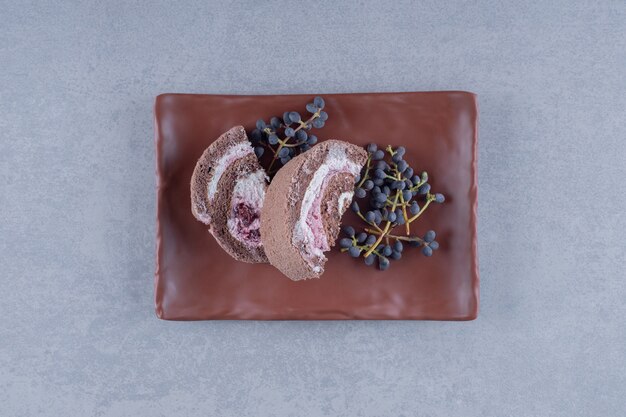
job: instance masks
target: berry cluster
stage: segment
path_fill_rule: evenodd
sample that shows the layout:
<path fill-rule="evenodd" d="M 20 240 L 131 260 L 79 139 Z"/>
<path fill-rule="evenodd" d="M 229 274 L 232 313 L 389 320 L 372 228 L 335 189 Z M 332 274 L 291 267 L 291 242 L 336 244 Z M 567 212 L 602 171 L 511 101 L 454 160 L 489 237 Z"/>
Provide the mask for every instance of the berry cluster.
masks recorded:
<path fill-rule="evenodd" d="M 311 115 L 305 121 L 297 111 L 289 111 L 284 113 L 282 118 L 272 117 L 268 124 L 261 118 L 256 123 L 256 128 L 251 133 L 250 137 L 256 154 L 259 159 L 264 155 L 266 149 L 272 153 L 272 157 L 266 172 L 271 176 L 277 172 L 280 166 L 284 165 L 293 157 L 310 149 L 317 141 L 317 137 L 309 132 L 314 128 L 322 128 L 328 118 L 328 114 L 323 110 L 325 103 L 323 97 L 315 97 L 313 102 L 307 104 L 306 109 Z"/>
<path fill-rule="evenodd" d="M 355 197 L 362 200 L 367 199 L 368 209 L 362 211 L 358 202 L 354 200 L 350 208 L 367 224 L 363 231 L 357 232 L 353 226 L 344 226 L 343 231 L 347 237 L 342 238 L 339 243 L 342 251 L 356 258 L 363 256 L 365 264 L 372 265 L 377 259 L 379 269 L 386 270 L 390 264 L 390 259 L 396 260 L 401 258 L 405 245 L 420 247 L 424 256 L 432 256 L 434 250 L 439 248 L 435 232 L 430 230 L 423 236 L 411 236 L 410 225 L 420 217 L 431 203 L 444 203 L 445 195 L 431 192 L 427 171 L 418 175 L 403 158 L 406 151 L 404 147 L 393 148 L 389 146 L 383 151 L 374 143 L 367 146 L 368 158 L 363 173 L 357 180 L 355 191 Z M 405 236 L 392 233 L 397 226 L 404 226 Z M 387 156 L 390 160 L 386 161 Z"/>

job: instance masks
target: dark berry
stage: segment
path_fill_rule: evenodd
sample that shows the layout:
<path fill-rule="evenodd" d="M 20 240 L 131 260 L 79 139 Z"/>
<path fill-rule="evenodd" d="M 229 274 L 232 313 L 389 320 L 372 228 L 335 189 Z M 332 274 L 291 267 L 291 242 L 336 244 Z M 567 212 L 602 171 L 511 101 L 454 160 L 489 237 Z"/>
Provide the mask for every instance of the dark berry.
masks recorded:
<path fill-rule="evenodd" d="M 368 211 L 364 216 L 367 222 L 372 223 L 373 223 L 375 219 L 375 215 L 373 211 Z"/>
<path fill-rule="evenodd" d="M 267 126 L 264 120 L 260 119 L 258 121 L 257 119 L 256 125 L 257 129 L 261 130 L 261 131 L 267 127 Z"/>
<path fill-rule="evenodd" d="M 306 141 L 308 136 L 305 130 L 298 130 L 296 133 L 296 138 L 299 142 L 303 142 Z"/>
<path fill-rule="evenodd" d="M 384 151 L 380 150 L 378 150 L 372 154 L 372 159 L 377 160 L 381 160 L 383 159 L 385 155 Z"/>
<path fill-rule="evenodd" d="M 292 122 L 296 123 L 301 121 L 301 117 L 299 113 L 295 111 L 293 111 L 289 113 L 289 117 Z"/>
<path fill-rule="evenodd" d="M 376 163 L 375 168 L 383 170 L 385 170 L 389 169 L 389 166 L 385 161 L 381 160 Z"/>
<path fill-rule="evenodd" d="M 316 97 L 315 97 L 313 102 L 315 106 L 319 109 L 323 109 L 325 106 L 325 102 L 323 98 L 318 96 Z"/>
<path fill-rule="evenodd" d="M 402 160 L 397 163 L 397 167 L 398 171 L 402 173 L 408 168 L 408 164 L 406 161 Z"/>
<path fill-rule="evenodd" d="M 419 194 L 424 195 L 428 194 L 431 188 L 430 184 L 426 183 L 421 186 L 420 186 L 418 190 Z"/>
<path fill-rule="evenodd" d="M 289 149 L 290 148 L 282 147 L 278 153 L 279 158 L 280 157 L 284 157 L 289 156 Z"/>
<path fill-rule="evenodd" d="M 389 268 L 389 261 L 387 258 L 383 257 L 379 257 L 379 269 L 383 271 Z"/>
<path fill-rule="evenodd" d="M 307 144 L 312 145 L 316 144 L 316 143 L 318 139 L 315 135 L 310 135 L 307 140 Z"/>
<path fill-rule="evenodd" d="M 360 212 L 358 203 L 355 201 L 354 200 L 351 204 L 351 210 L 356 213 L 356 212 Z"/>
<path fill-rule="evenodd" d="M 402 192 L 402 196 L 405 202 L 408 202 L 412 197 L 412 193 L 410 190 L 406 190 L 406 189 Z"/>
<path fill-rule="evenodd" d="M 420 210 L 420 208 L 417 202 L 415 201 L 413 201 L 409 207 L 409 210 L 412 215 L 416 215 Z"/>
<path fill-rule="evenodd" d="M 252 143 L 256 144 L 257 143 L 261 141 L 263 137 L 262 132 L 258 129 L 254 129 L 251 133 L 250 138 Z"/>
<path fill-rule="evenodd" d="M 387 217 L 388 221 L 393 222 L 397 221 L 396 220 L 396 216 L 395 212 L 391 212 L 387 214 Z"/>
<path fill-rule="evenodd" d="M 368 191 L 372 190 L 374 188 L 374 184 L 372 180 L 366 180 L 363 185 L 363 188 Z"/>
<path fill-rule="evenodd" d="M 272 145 L 276 145 L 277 144 L 279 139 L 277 135 L 273 134 L 268 136 L 268 143 Z"/>
<path fill-rule="evenodd" d="M 264 153 L 264 148 L 262 147 L 255 147 L 254 150 L 255 154 L 257 157 L 258 158 L 262 157 L 262 156 Z"/>
<path fill-rule="evenodd" d="M 377 151 L 378 148 L 376 144 L 375 143 L 371 143 L 367 145 L 367 150 L 369 153 L 373 153 Z"/>
<path fill-rule="evenodd" d="M 306 106 L 307 111 L 311 113 L 314 113 L 318 110 L 314 103 L 308 103 Z"/>
<path fill-rule="evenodd" d="M 322 128 L 325 124 L 326 123 L 322 120 L 318 118 L 314 120 L 313 119 L 312 126 L 316 128 Z"/>
<path fill-rule="evenodd" d="M 440 193 L 436 193 L 435 195 L 435 199 L 434 201 L 438 203 L 443 203 L 445 201 L 445 197 L 444 195 Z"/>
<path fill-rule="evenodd" d="M 439 247 L 439 243 L 437 241 L 433 241 L 428 244 L 428 246 L 433 250 L 437 250 Z"/>
<path fill-rule="evenodd" d="M 377 238 L 375 235 L 369 235 L 366 240 L 365 243 L 370 246 L 374 244 L 376 242 Z"/>
<path fill-rule="evenodd" d="M 280 128 L 281 124 L 281 122 L 279 118 L 277 117 L 272 117 L 270 121 L 270 123 L 271 127 L 275 130 Z"/>
<path fill-rule="evenodd" d="M 382 253 L 383 253 L 384 256 L 388 256 L 391 255 L 392 251 L 392 248 L 388 245 L 386 245 L 383 249 Z"/>
<path fill-rule="evenodd" d="M 351 256 L 355 258 L 359 257 L 361 252 L 361 249 L 354 246 L 351 246 L 348 251 L 350 255 Z"/>
<path fill-rule="evenodd" d="M 367 193 L 366 192 L 363 188 L 357 188 L 355 191 L 355 196 L 358 198 L 363 198 L 365 197 Z"/>
<path fill-rule="evenodd" d="M 393 250 L 390 256 L 391 259 L 398 260 L 402 257 L 401 252 L 400 252 Z"/>
<path fill-rule="evenodd" d="M 406 150 L 403 146 L 399 146 L 395 151 L 396 154 L 401 156 L 405 156 L 404 155 L 406 151 Z"/>
<path fill-rule="evenodd" d="M 436 236 L 436 235 L 435 231 L 431 230 L 430 230 L 426 232 L 423 239 L 427 242 L 431 242 L 435 240 Z"/>
<path fill-rule="evenodd" d="M 399 216 L 396 212 L 396 224 L 400 225 L 404 225 L 405 223 L 405 219 L 402 213 Z"/>
<path fill-rule="evenodd" d="M 423 256 L 424 255 L 428 257 L 432 256 L 433 252 L 433 250 L 428 246 L 424 246 L 422 249 Z"/>
<path fill-rule="evenodd" d="M 280 160 L 283 165 L 284 165 L 288 163 L 291 159 L 292 158 L 288 155 L 284 157 L 281 157 Z"/>
<path fill-rule="evenodd" d="M 374 198 L 376 202 L 383 203 L 387 201 L 387 195 L 384 193 L 379 193 L 381 194 L 377 194 Z"/>
<path fill-rule="evenodd" d="M 340 238 L 339 244 L 341 248 L 349 248 L 353 246 L 353 240 L 348 238 L 342 238 L 341 240 Z"/>
<path fill-rule="evenodd" d="M 346 235 L 351 237 L 355 236 L 355 229 L 351 226 L 345 226 L 343 229 L 343 231 Z"/>
<path fill-rule="evenodd" d="M 326 112 L 322 111 L 321 110 L 319 117 L 319 119 L 325 122 L 328 118 L 328 114 Z"/>
<path fill-rule="evenodd" d="M 392 161 L 396 164 L 397 164 L 402 161 L 402 155 L 394 154 L 392 157 Z"/>
<path fill-rule="evenodd" d="M 357 242 L 360 243 L 364 243 L 367 238 L 367 234 L 363 232 L 360 232 L 356 237 Z"/>
<path fill-rule="evenodd" d="M 393 245 L 393 250 L 397 251 L 398 252 L 402 252 L 403 250 L 403 245 L 401 241 L 397 240 L 396 240 Z"/>
<path fill-rule="evenodd" d="M 386 177 L 386 174 L 384 170 L 380 169 L 376 169 L 374 172 L 374 176 L 377 178 L 381 178 L 382 179 Z"/>
<path fill-rule="evenodd" d="M 369 266 L 370 266 L 374 263 L 376 256 L 377 255 L 371 254 L 364 258 L 364 260 L 365 264 Z"/>
<path fill-rule="evenodd" d="M 286 126 L 288 126 L 293 123 L 292 122 L 290 118 L 290 112 L 285 112 L 283 115 L 283 121 Z"/>
<path fill-rule="evenodd" d="M 403 176 L 408 179 L 409 178 L 413 177 L 414 173 L 414 170 L 410 167 L 406 167 L 408 168 L 403 171 Z"/>
<path fill-rule="evenodd" d="M 372 180 L 374 184 L 378 186 L 382 186 L 384 184 L 384 180 L 380 178 L 375 178 Z"/>

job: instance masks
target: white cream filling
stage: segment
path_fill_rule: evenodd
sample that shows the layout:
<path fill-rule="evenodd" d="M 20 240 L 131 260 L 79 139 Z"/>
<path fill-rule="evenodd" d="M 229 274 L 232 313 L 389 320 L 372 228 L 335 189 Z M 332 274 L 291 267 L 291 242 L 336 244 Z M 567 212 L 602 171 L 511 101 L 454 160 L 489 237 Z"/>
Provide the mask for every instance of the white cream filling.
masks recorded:
<path fill-rule="evenodd" d="M 237 180 L 233 192 L 233 200 L 238 198 L 247 202 L 251 205 L 259 208 L 259 209 L 263 207 L 265 192 L 264 184 L 268 178 L 263 170 L 261 169 L 249 173 L 244 177 Z"/>
<path fill-rule="evenodd" d="M 238 144 L 229 148 L 226 153 L 222 156 L 212 168 L 212 175 L 207 187 L 208 199 L 211 200 L 214 196 L 217 190 L 218 184 L 221 177 L 224 173 L 228 166 L 236 160 L 254 152 L 252 146 L 247 141 Z"/>
<path fill-rule="evenodd" d="M 307 222 L 307 217 L 317 196 L 323 191 L 322 186 L 325 178 L 331 173 L 348 172 L 355 176 L 359 174 L 361 166 L 353 162 L 347 157 L 344 146 L 333 144 L 329 146 L 329 150 L 324 161 L 315 172 L 303 198 L 299 218 L 294 227 L 292 241 L 295 247 L 304 246 L 305 250 L 305 259 L 312 267 L 315 272 L 320 272 L 322 268 L 313 264 L 313 259 L 319 257 L 324 258 L 323 250 L 314 246 L 315 238 L 313 231 Z M 353 192 L 345 192 L 339 197 L 340 213 L 347 198 L 351 200 Z"/>
<path fill-rule="evenodd" d="M 265 195 L 265 184 L 269 179 L 262 169 L 251 172 L 244 177 L 237 180 L 233 191 L 231 202 L 231 210 L 227 222 L 227 226 L 230 234 L 238 240 L 246 244 L 250 244 L 253 242 L 244 241 L 240 233 L 240 224 L 237 218 L 232 215 L 232 210 L 239 202 L 243 202 L 259 213 L 262 209 Z M 260 218 L 256 218 L 247 228 L 250 229 L 260 229 Z M 260 242 L 256 246 L 260 246 Z"/>
<path fill-rule="evenodd" d="M 341 194 L 338 199 L 338 210 L 341 216 L 343 214 L 352 200 L 354 192 L 352 191 L 346 191 Z"/>

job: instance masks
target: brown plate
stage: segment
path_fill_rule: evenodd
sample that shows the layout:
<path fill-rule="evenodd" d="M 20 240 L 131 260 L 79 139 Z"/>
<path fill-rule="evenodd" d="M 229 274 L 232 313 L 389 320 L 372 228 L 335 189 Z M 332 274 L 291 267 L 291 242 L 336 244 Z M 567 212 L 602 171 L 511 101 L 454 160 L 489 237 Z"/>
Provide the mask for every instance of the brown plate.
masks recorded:
<path fill-rule="evenodd" d="M 416 248 L 406 248 L 401 260 L 393 261 L 389 270 L 382 272 L 335 250 L 329 253 L 324 275 L 319 279 L 293 282 L 269 265 L 240 263 L 231 258 L 218 246 L 204 225 L 195 220 L 190 211 L 189 183 L 196 161 L 207 146 L 223 132 L 237 124 L 251 130 L 258 118 L 268 119 L 287 110 L 296 110 L 304 114 L 304 106 L 314 95 L 241 96 L 166 94 L 157 97 L 155 106 L 157 162 L 157 236 L 156 313 L 161 319 L 176 320 L 228 319 L 393 319 L 472 320 L 478 315 L 478 272 L 476 248 L 476 223 L 477 183 L 476 179 L 477 111 L 475 95 L 465 92 L 423 92 L 415 93 L 348 94 L 324 95 L 329 119 L 325 127 L 317 131 L 320 140 L 335 138 L 363 145 L 373 142 L 407 147 L 406 158 L 416 170 L 428 170 L 433 191 L 445 193 L 446 204 L 431 206 L 411 229 L 422 236 L 429 228 L 437 231 L 440 248 L 431 258 L 423 257 Z M 350 211 L 344 218 L 344 223 L 358 224 Z"/>

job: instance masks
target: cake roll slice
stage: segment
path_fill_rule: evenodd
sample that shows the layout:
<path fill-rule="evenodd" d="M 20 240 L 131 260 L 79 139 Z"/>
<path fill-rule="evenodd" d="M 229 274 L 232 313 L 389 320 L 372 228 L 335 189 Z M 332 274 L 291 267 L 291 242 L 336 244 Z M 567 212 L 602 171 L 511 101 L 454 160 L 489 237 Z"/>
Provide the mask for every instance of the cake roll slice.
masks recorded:
<path fill-rule="evenodd" d="M 195 166 L 191 182 L 191 206 L 193 215 L 200 221 L 209 226 L 209 230 L 221 247 L 235 259 L 250 263 L 268 263 L 262 244 L 260 234 L 260 216 L 264 201 L 268 179 L 258 160 L 242 126 L 236 126 L 223 134 L 205 150 Z"/>
<path fill-rule="evenodd" d="M 324 253 L 333 247 L 339 233 L 341 217 L 352 201 L 355 177 L 359 174 L 368 157 L 365 150 L 349 143 L 337 140 L 327 140 L 315 146 L 308 151 L 294 158 L 278 171 L 267 190 L 265 201 L 261 214 L 261 237 L 265 251 L 270 263 L 293 281 L 319 277 L 323 273 L 326 260 Z"/>

